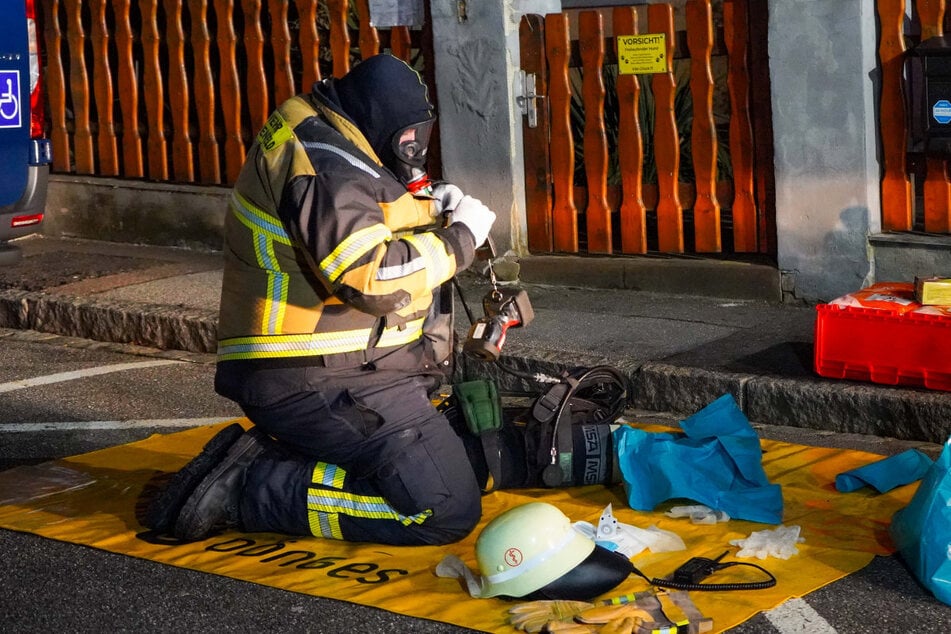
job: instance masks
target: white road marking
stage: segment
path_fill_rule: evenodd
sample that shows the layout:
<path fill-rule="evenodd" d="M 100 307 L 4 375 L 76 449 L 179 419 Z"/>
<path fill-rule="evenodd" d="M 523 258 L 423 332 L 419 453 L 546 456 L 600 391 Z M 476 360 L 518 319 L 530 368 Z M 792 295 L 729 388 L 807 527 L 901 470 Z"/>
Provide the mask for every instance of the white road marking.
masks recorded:
<path fill-rule="evenodd" d="M 778 607 L 763 614 L 777 630 L 781 634 L 837 634 L 837 630 L 833 627 L 803 599 L 798 598 L 788 600 Z"/>
<path fill-rule="evenodd" d="M 64 422 L 22 423 L 0 424 L 0 433 L 90 430 L 117 430 L 139 428 L 159 428 L 163 427 L 180 428 L 189 428 L 215 424 L 235 419 L 239 417 L 230 417 L 193 418 L 175 419 L 137 419 L 122 421 L 86 421 Z"/>
<path fill-rule="evenodd" d="M 54 374 L 4 383 L 0 383 L 0 393 L 72 380 L 121 371 L 184 363 L 183 361 L 164 359 L 158 359 L 150 361 L 116 364 Z"/>

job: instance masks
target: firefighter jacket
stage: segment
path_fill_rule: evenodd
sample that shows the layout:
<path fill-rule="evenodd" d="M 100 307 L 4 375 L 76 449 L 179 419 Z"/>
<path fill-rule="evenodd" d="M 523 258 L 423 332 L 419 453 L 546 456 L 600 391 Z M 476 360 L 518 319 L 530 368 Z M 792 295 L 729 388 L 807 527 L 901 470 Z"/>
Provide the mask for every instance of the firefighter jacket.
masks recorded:
<path fill-rule="evenodd" d="M 218 373 L 305 365 L 347 372 L 356 369 L 427 373 L 448 366 L 451 353 L 451 293 L 445 292 L 453 275 L 473 262 L 475 239 L 463 224 L 443 226 L 434 220 L 434 201 L 427 196 L 415 197 L 383 165 L 360 130 L 328 99 L 323 98 L 316 85 L 314 92 L 289 99 L 273 113 L 253 144 L 231 195 L 225 227 L 225 263 L 218 329 Z"/>

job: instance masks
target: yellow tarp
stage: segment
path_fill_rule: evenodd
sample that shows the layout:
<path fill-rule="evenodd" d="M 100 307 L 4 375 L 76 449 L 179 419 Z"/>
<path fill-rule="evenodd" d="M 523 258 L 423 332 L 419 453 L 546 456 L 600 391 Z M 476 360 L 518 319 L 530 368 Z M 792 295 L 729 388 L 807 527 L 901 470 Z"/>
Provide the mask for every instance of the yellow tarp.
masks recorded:
<path fill-rule="evenodd" d="M 186 463 L 223 424 L 171 434 L 39 465 L 16 468 L 0 473 L 0 527 L 307 594 L 375 606 L 389 611 L 492 632 L 512 632 L 505 619 L 510 602 L 498 599 L 471 599 L 457 580 L 435 577 L 434 568 L 447 552 L 458 555 L 475 569 L 474 544 L 481 526 L 462 542 L 444 547 L 396 547 L 267 534 L 226 533 L 197 543 L 183 545 L 154 543 L 137 519 L 159 482 Z M 752 560 L 774 573 L 779 583 L 770 590 L 722 593 L 691 592 L 692 598 L 703 614 L 713 618 L 715 631 L 728 629 L 791 598 L 804 595 L 867 565 L 874 555 L 890 555 L 894 549 L 887 532 L 892 513 L 907 504 L 917 485 L 910 485 L 880 496 L 868 488 L 842 495 L 834 489 L 835 475 L 882 458 L 876 455 L 848 450 L 816 448 L 763 440 L 764 467 L 770 481 L 781 485 L 785 502 L 784 525 L 800 525 L 805 542 L 791 559 Z M 651 577 L 663 577 L 692 556 L 716 557 L 729 547 L 729 541 L 771 526 L 736 520 L 712 526 L 697 526 L 684 519 L 669 519 L 662 513 L 675 503 L 671 502 L 648 514 L 627 509 L 622 489 L 595 486 L 554 491 L 538 490 L 492 493 L 484 498 L 483 524 L 510 507 L 532 500 L 543 500 L 559 507 L 572 519 L 596 523 L 603 508 L 610 502 L 619 521 L 645 528 L 653 524 L 681 535 L 689 550 L 662 554 L 643 553 L 633 558 L 636 566 Z M 633 576 L 610 594 L 619 595 L 647 589 L 647 583 Z M 734 569 L 759 581 L 756 570 L 740 567 Z M 736 581 L 736 577 L 716 577 L 714 581 Z"/>

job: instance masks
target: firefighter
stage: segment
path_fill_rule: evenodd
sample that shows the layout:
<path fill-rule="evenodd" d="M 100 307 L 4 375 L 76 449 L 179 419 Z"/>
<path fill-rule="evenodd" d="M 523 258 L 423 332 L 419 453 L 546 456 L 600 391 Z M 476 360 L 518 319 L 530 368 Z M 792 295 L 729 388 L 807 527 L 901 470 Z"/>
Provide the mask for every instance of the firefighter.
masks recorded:
<path fill-rule="evenodd" d="M 358 64 L 345 77 L 317 82 L 310 93 L 293 97 L 276 109 L 256 138 L 232 192 L 225 227 L 225 262 L 218 329 L 216 391 L 239 405 L 254 425 L 247 433 L 238 424 L 224 428 L 170 482 L 149 508 L 146 525 L 185 540 L 199 540 L 224 527 L 400 545 L 450 543 L 468 535 L 481 517 L 481 492 L 462 442 L 429 398 L 451 368 L 451 278 L 472 263 L 476 248 L 485 241 L 496 217 L 484 204 L 449 184 L 430 185 L 425 174 L 426 150 L 436 117 L 419 74 L 395 56 L 377 55 Z"/>

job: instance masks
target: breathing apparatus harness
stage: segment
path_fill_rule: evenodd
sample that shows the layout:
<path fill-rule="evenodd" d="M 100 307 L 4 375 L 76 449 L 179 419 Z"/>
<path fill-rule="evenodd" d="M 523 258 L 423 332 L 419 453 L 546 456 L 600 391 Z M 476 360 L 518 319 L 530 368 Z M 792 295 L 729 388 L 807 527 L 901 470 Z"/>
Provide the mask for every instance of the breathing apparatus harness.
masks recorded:
<path fill-rule="evenodd" d="M 527 424 L 540 427 L 536 459 L 539 466 L 544 465 L 538 477 L 543 484 L 550 487 L 559 486 L 570 479 L 572 468 L 572 425 L 584 423 L 609 425 L 618 418 L 629 403 L 630 392 L 628 379 L 612 366 L 578 367 L 561 372 L 559 376 L 519 371 L 500 361 L 501 351 L 508 328 L 526 325 L 533 319 L 534 314 L 525 291 L 517 288 L 500 288 L 492 265 L 495 249 L 490 236 L 480 253 L 487 261 L 491 289 L 483 298 L 484 318 L 475 319 L 466 301 L 457 279 L 452 280 L 471 325 L 463 350 L 464 355 L 477 360 L 493 362 L 495 368 L 524 381 L 548 386 L 531 404 Z M 460 403 L 470 430 L 482 439 L 491 479 L 498 483 L 500 470 L 497 432 L 502 423 L 495 385 L 489 381 L 476 381 L 457 385 Z M 491 480 L 486 491 L 492 490 Z"/>

